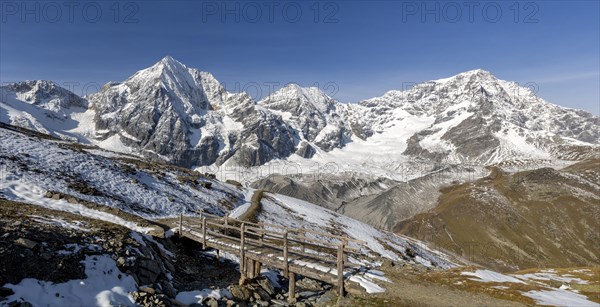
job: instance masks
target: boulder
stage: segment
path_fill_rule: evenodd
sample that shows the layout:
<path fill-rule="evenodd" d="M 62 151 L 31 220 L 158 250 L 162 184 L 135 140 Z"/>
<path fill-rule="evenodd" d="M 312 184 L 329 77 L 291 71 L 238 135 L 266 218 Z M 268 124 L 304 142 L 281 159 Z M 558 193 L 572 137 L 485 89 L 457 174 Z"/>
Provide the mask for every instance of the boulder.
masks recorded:
<path fill-rule="evenodd" d="M 218 307 L 218 302 L 215 298 L 211 297 L 207 297 L 209 298 L 205 298 L 202 303 L 206 306 L 213 307 Z"/>
<path fill-rule="evenodd" d="M 138 267 L 136 276 L 138 277 L 138 284 L 150 284 L 154 283 L 160 274 L 161 270 L 159 265 L 156 261 L 151 259 L 143 258 L 138 261 Z"/>
<path fill-rule="evenodd" d="M 25 247 L 29 249 L 32 249 L 36 247 L 38 243 L 34 241 L 24 238 L 20 238 L 16 240 L 15 239 L 14 243 L 21 246 Z"/>
<path fill-rule="evenodd" d="M 271 296 L 267 293 L 267 291 L 260 287 L 256 287 L 258 288 L 254 289 L 253 295 L 256 300 L 259 301 L 265 301 L 267 302 L 271 300 Z"/>
<path fill-rule="evenodd" d="M 237 285 L 233 285 L 228 288 L 228 289 L 232 295 L 234 299 L 233 300 L 246 302 L 247 300 L 248 302 L 251 297 L 251 293 L 246 287 Z"/>
<path fill-rule="evenodd" d="M 263 278 L 257 278 L 256 281 L 259 286 L 264 290 L 265 290 L 268 295 L 271 296 L 275 295 L 276 293 L 275 289 L 269 279 L 265 277 L 261 277 Z"/>
<path fill-rule="evenodd" d="M 150 287 L 149 287 L 141 286 L 143 287 L 139 287 L 139 291 L 144 292 L 150 294 L 155 294 L 156 292 L 156 290 Z"/>

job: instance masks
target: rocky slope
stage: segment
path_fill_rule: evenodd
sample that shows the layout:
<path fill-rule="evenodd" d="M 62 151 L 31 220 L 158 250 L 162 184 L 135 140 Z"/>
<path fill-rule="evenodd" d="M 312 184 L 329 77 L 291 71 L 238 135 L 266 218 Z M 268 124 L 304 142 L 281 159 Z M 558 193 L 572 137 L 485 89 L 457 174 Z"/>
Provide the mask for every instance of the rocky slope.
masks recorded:
<path fill-rule="evenodd" d="M 304 158 L 311 158 L 317 150 L 330 151 L 335 148 L 340 148 L 350 141 L 352 133 L 346 106 L 337 102 L 315 87 L 303 88 L 294 84 L 290 84 L 257 103 L 259 105 L 280 116 L 292 127 L 299 132 L 302 142 L 296 154 Z"/>

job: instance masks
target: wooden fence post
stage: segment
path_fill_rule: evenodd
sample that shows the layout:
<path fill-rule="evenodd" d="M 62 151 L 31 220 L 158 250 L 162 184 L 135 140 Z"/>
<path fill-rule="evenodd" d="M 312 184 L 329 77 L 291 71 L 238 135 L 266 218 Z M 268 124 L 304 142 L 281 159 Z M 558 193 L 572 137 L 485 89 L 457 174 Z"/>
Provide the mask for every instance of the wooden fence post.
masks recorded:
<path fill-rule="evenodd" d="M 224 221 L 225 229 L 224 233 L 225 231 L 225 235 L 228 235 L 229 234 L 228 221 L 228 216 L 224 216 Z"/>
<path fill-rule="evenodd" d="M 254 272 L 254 276 L 256 277 L 260 276 L 261 270 L 261 265 L 262 265 L 260 261 L 256 261 L 255 263 Z"/>
<path fill-rule="evenodd" d="M 202 217 L 202 241 L 203 249 L 207 249 L 206 241 L 207 227 L 206 221 L 206 217 Z"/>
<path fill-rule="evenodd" d="M 296 301 L 295 294 L 296 278 L 295 273 L 291 272 L 290 271 L 289 279 L 289 283 L 288 302 L 291 303 L 295 303 Z"/>
<path fill-rule="evenodd" d="M 182 238 L 183 236 L 183 213 L 180 213 L 179 220 L 179 237 Z"/>
<path fill-rule="evenodd" d="M 337 265 L 338 285 L 339 297 L 343 297 L 344 295 L 344 274 L 343 270 L 344 264 L 343 266 L 344 258 L 344 246 L 341 242 L 338 246 Z"/>
<path fill-rule="evenodd" d="M 284 267 L 284 276 L 287 277 L 289 276 L 289 272 L 288 253 L 288 231 L 286 230 L 283 235 L 283 240 L 284 238 L 283 245 L 283 249 Z"/>
<path fill-rule="evenodd" d="M 240 268 L 241 278 L 245 278 L 246 269 L 245 248 L 245 223 L 241 223 L 240 232 Z"/>
<path fill-rule="evenodd" d="M 251 279 L 255 278 L 256 277 L 255 274 L 256 261 L 252 259 L 248 258 L 247 261 L 246 268 L 247 276 Z"/>

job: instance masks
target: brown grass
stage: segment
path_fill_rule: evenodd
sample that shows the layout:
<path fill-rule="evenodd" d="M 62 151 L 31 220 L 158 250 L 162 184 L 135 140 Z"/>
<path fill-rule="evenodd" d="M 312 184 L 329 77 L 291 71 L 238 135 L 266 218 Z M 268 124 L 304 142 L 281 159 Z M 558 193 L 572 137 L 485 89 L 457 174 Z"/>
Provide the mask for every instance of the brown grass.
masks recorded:
<path fill-rule="evenodd" d="M 251 199 L 251 204 L 247 211 L 239 217 L 237 218 L 240 220 L 246 221 L 254 223 L 258 223 L 258 216 L 260 213 L 262 209 L 261 201 L 264 195 L 264 191 L 262 190 L 256 190 Z"/>

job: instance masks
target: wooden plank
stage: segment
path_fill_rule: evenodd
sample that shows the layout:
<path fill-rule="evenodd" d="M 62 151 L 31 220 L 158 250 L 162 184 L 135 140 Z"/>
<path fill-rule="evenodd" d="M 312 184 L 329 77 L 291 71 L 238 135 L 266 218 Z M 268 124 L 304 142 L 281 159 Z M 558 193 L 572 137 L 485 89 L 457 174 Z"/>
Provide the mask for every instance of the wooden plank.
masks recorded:
<path fill-rule="evenodd" d="M 301 245 L 301 251 L 304 253 L 306 250 L 305 239 L 303 238 L 307 237 L 305 235 L 305 230 L 303 227 L 300 231 L 300 233 L 302 237 L 301 242 L 302 240 Z"/>
<path fill-rule="evenodd" d="M 334 235 L 329 233 L 323 232 L 307 229 L 305 229 L 305 232 L 307 232 L 324 236 L 339 239 L 346 239 L 349 241 L 361 244 L 366 244 L 367 242 L 360 240 L 343 236 Z M 274 224 L 259 222 L 261 223 L 256 223 L 246 222 L 247 224 L 258 226 L 264 228 L 264 226 L 286 230 L 289 232 L 297 232 L 297 230 L 282 226 Z M 238 220 L 234 218 L 229 218 L 240 222 L 245 222 L 245 221 Z"/>
<path fill-rule="evenodd" d="M 203 249 L 206 249 L 206 238 L 207 228 L 206 221 L 206 217 L 202 217 L 202 241 Z"/>
<path fill-rule="evenodd" d="M 343 244 L 338 245 L 337 267 L 337 282 L 339 294 L 339 298 L 344 296 L 344 286 L 343 265 L 343 255 L 344 253 Z"/>
<path fill-rule="evenodd" d="M 222 224 L 215 223 L 210 221 L 207 221 L 207 224 L 210 226 L 214 226 L 209 228 L 212 228 L 217 229 L 222 230 L 220 229 L 227 230 L 238 230 L 239 228 L 234 226 Z"/>
<path fill-rule="evenodd" d="M 246 260 L 245 255 L 245 225 L 246 224 L 242 223 L 240 229 L 240 271 L 242 275 L 245 275 L 245 264 Z"/>
<path fill-rule="evenodd" d="M 284 276 L 288 278 L 289 270 L 288 249 L 288 243 L 287 234 L 288 236 L 287 230 L 284 234 L 283 249 L 283 256 L 285 265 L 284 270 Z"/>

